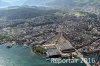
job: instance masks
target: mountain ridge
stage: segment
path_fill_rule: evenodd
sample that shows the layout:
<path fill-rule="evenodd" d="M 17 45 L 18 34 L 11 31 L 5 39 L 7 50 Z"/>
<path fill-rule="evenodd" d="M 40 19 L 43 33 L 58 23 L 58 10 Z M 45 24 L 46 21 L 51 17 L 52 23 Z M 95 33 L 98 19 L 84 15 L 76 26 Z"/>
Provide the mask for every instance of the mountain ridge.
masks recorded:
<path fill-rule="evenodd" d="M 99 8 L 100 4 L 100 0 L 54 0 L 54 1 L 47 4 L 47 5 L 56 7 L 64 9 L 73 9 L 76 10 L 74 9 L 79 10 L 90 12 L 94 12 L 95 13 L 100 11 L 100 6 Z"/>

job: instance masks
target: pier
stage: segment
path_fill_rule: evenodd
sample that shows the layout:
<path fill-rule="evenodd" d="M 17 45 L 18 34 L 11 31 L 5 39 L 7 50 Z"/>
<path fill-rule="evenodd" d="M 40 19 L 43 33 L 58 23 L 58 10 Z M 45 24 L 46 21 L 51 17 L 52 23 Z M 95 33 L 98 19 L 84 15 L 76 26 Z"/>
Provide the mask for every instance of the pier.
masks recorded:
<path fill-rule="evenodd" d="M 61 57 L 69 57 L 71 53 L 72 55 L 75 55 L 78 57 L 86 64 L 86 66 L 92 66 L 85 59 L 83 59 L 84 58 L 83 55 L 75 48 L 71 44 L 64 36 L 62 32 L 61 33 L 58 33 L 58 35 L 55 36 L 54 38 L 51 38 L 51 40 L 49 39 L 47 42 L 42 45 L 46 49 L 46 53 L 48 57 L 50 56 L 50 57 L 53 56 L 53 57 L 59 55 L 59 56 L 61 55 Z M 70 51 L 71 49 L 74 49 L 75 51 Z M 61 51 L 67 51 L 65 53 Z M 67 52 L 68 50 L 69 52 Z M 50 41 L 49 40 L 50 40 Z"/>

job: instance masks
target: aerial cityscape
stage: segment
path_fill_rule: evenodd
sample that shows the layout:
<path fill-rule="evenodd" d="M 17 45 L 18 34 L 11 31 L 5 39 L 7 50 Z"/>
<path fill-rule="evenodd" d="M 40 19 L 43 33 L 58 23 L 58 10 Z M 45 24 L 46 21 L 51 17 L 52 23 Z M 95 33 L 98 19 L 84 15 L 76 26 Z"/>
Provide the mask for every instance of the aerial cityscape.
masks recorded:
<path fill-rule="evenodd" d="M 100 0 L 0 0 L 0 66 L 48 66 L 46 65 L 51 66 L 100 66 L 100 6 Z"/>

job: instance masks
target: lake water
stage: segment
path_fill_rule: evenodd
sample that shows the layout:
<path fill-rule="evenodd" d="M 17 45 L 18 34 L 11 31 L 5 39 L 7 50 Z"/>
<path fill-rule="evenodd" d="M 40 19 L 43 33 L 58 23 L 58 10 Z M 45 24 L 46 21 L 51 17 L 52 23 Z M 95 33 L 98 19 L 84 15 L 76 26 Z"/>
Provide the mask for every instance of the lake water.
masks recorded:
<path fill-rule="evenodd" d="M 0 47 L 0 66 L 87 66 L 84 64 L 79 64 L 81 63 L 73 64 L 54 64 L 48 61 L 44 58 L 38 55 L 37 55 L 30 50 L 32 49 L 28 48 L 19 46 L 15 46 L 9 49 L 5 48 L 7 47 L 1 46 Z"/>

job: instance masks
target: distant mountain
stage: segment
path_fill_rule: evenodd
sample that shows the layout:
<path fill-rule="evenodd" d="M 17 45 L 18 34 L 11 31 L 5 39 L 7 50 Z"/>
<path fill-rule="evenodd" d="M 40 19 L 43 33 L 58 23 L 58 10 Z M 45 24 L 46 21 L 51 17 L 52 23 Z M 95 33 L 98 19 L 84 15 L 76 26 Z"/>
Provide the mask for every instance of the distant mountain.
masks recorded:
<path fill-rule="evenodd" d="M 56 12 L 56 10 L 45 10 L 37 8 L 32 8 L 34 7 L 30 8 L 32 7 L 19 7 L 15 6 L 15 7 L 7 9 L 1 10 L 0 11 L 0 19 L 3 20 L 7 20 L 5 19 L 10 20 L 19 19 L 23 19 L 34 18 L 34 17 L 46 15 L 51 14 Z"/>
<path fill-rule="evenodd" d="M 77 9 L 81 10 L 88 11 L 96 13 L 96 12 L 100 12 L 100 0 L 55 0 L 52 2 L 48 3 L 49 6 L 53 6 L 64 9 L 74 9 L 79 10 Z"/>
<path fill-rule="evenodd" d="M 73 6 L 71 7 L 75 6 L 73 7 L 78 6 L 81 7 L 79 6 L 92 5 L 100 5 L 100 0 L 55 0 L 52 2 L 48 3 L 48 5 L 63 6 Z"/>
<path fill-rule="evenodd" d="M 2 0 L 0 0 L 0 7 L 4 7 L 9 5 L 9 3 Z"/>
<path fill-rule="evenodd" d="M 36 6 L 41 5 L 39 6 L 44 5 L 49 2 L 54 1 L 52 0 L 0 0 L 0 6 L 20 6 L 26 5 L 31 6 Z M 9 5 L 9 4 L 10 4 L 11 5 Z"/>
<path fill-rule="evenodd" d="M 31 6 L 40 5 L 44 5 L 49 2 L 54 1 L 52 0 L 26 0 L 23 5 L 33 5 Z"/>

